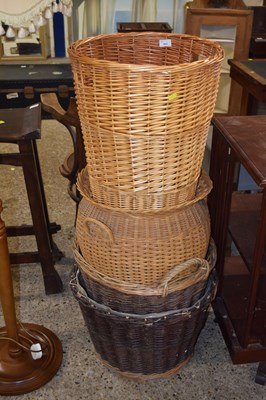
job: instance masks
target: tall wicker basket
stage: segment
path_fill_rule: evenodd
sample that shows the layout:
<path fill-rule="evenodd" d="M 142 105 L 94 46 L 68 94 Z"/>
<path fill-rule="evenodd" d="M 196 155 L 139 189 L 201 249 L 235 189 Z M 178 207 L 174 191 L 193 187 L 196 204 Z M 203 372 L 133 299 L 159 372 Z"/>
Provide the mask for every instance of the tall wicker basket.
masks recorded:
<path fill-rule="evenodd" d="M 80 285 L 75 270 L 71 277 L 70 286 L 74 296 L 78 301 L 93 344 L 97 353 L 105 364 L 127 377 L 141 380 L 165 377 L 171 375 L 187 363 L 193 354 L 198 337 L 207 319 L 209 306 L 215 294 L 216 284 L 215 270 L 211 275 L 204 293 L 191 307 L 150 314 L 139 314 L 118 312 L 89 298 Z"/>
<path fill-rule="evenodd" d="M 79 113 L 84 141 L 92 190 L 95 200 L 111 206 L 110 199 L 122 196 L 127 204 L 127 197 L 137 193 L 140 199 L 139 210 L 162 208 L 170 196 L 174 206 L 193 198 L 200 173 L 209 125 L 213 113 L 218 87 L 221 62 L 224 56 L 222 46 L 209 40 L 181 34 L 143 32 L 102 35 L 74 42 L 69 49 Z M 157 202 L 152 198 L 160 192 L 161 202 Z M 147 195 L 153 200 L 147 203 Z M 110 190 L 112 194 L 105 195 Z"/>

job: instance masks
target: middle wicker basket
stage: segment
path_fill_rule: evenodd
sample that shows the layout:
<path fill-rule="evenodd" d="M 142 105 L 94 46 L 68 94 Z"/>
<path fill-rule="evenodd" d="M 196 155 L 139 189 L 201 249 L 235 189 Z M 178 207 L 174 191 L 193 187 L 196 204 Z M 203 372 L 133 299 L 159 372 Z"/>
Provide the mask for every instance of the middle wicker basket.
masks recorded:
<path fill-rule="evenodd" d="M 161 282 L 152 286 L 148 286 L 140 284 L 131 283 L 108 277 L 93 268 L 84 259 L 81 255 L 76 240 L 73 246 L 74 258 L 80 273 L 80 280 L 89 297 L 96 301 L 117 311 L 142 314 L 167 311 L 174 309 L 189 307 L 200 298 L 204 291 L 210 274 L 213 271 L 217 258 L 215 242 L 211 239 L 205 260 L 197 258 L 190 259 L 181 264 L 177 265 L 165 274 Z"/>
<path fill-rule="evenodd" d="M 210 240 L 210 219 L 208 207 L 205 198 L 211 189 L 212 185 L 210 180 L 206 174 L 202 174 L 194 200 L 182 207 L 170 211 L 149 214 L 129 213 L 107 208 L 94 202 L 86 191 L 82 189 L 83 198 L 79 204 L 76 225 L 76 236 L 83 258 L 96 270 L 112 278 L 128 282 L 144 284 L 148 286 L 160 282 L 165 273 L 176 265 L 194 257 L 205 258 Z"/>

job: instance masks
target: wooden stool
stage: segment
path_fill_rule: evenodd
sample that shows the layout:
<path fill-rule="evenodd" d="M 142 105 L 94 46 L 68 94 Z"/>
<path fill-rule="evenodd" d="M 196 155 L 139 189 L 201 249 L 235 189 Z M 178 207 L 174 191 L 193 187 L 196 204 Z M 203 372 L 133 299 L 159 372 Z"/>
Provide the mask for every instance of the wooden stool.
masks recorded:
<path fill-rule="evenodd" d="M 13 143 L 18 145 L 19 153 L 0 154 L 0 164 L 18 166 L 22 166 L 31 213 L 33 226 L 13 226 L 7 227 L 7 236 L 20 236 L 35 235 L 37 244 L 38 252 L 30 252 L 10 254 L 11 264 L 19 264 L 40 262 L 41 264 L 46 294 L 52 294 L 61 292 L 63 287 L 62 282 L 57 272 L 54 267 L 55 261 L 61 258 L 64 255 L 59 251 L 52 238 L 52 233 L 55 233 L 61 229 L 60 225 L 54 223 L 50 223 L 48 213 L 37 149 L 36 140 L 41 138 L 40 128 L 41 126 L 41 106 L 40 103 L 25 108 L 9 109 L 0 109 L 0 143 Z"/>

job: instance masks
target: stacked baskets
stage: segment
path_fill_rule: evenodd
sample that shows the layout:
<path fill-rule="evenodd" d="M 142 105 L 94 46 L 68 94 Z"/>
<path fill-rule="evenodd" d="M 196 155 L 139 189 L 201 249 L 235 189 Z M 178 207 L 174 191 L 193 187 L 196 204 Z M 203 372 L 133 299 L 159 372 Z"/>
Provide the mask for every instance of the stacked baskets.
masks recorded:
<path fill-rule="evenodd" d="M 76 223 L 76 238 L 74 252 L 77 268 L 71 277 L 71 288 L 79 303 L 95 347 L 103 362 L 129 377 L 144 379 L 169 375 L 177 370 L 191 357 L 199 334 L 206 320 L 208 308 L 215 291 L 215 246 L 210 237 L 210 220 L 206 198 L 212 187 L 210 179 L 201 169 L 207 136 L 216 98 L 223 51 L 219 45 L 211 41 L 187 35 L 148 32 L 102 35 L 74 42 L 69 49 L 79 113 L 87 159 L 87 166 L 78 176 L 78 187 L 83 197 L 79 205 Z"/>

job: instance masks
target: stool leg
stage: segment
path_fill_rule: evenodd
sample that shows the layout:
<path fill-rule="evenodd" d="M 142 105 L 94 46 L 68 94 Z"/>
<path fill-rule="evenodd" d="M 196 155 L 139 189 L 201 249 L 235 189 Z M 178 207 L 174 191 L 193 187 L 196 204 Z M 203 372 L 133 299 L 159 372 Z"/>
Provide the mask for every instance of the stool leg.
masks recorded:
<path fill-rule="evenodd" d="M 40 190 L 42 199 L 43 199 L 43 203 L 45 218 L 47 222 L 49 228 L 48 231 L 50 240 L 53 250 L 53 256 L 55 261 L 59 260 L 63 257 L 63 253 L 59 250 L 57 246 L 54 242 L 52 236 L 51 229 L 51 225 L 52 225 L 49 220 L 49 216 L 48 212 L 46 199 L 45 195 L 43 182 L 40 165 L 37 147 L 36 140 L 33 140 L 32 142 L 34 158 L 35 160 L 36 169 L 38 177 Z M 61 229 L 60 225 L 54 224 L 53 225 L 54 233 Z"/>
<path fill-rule="evenodd" d="M 33 144 L 34 140 L 19 142 L 19 147 L 21 160 L 31 213 L 32 217 L 34 231 L 36 239 L 42 270 L 46 294 L 52 294 L 62 292 L 63 288 L 62 282 L 54 266 L 53 244 L 51 234 L 49 231 L 49 222 L 46 202 L 40 173 L 40 169 L 36 144 Z"/>

